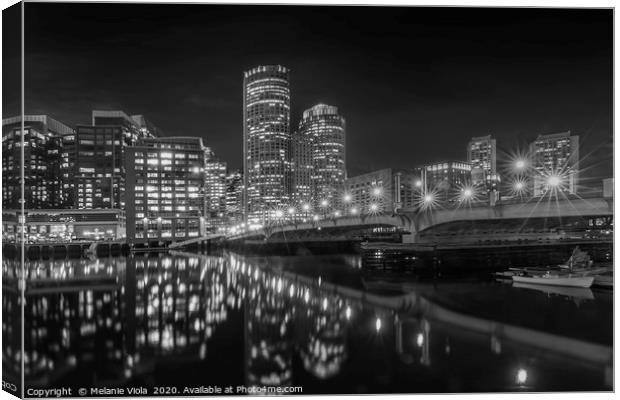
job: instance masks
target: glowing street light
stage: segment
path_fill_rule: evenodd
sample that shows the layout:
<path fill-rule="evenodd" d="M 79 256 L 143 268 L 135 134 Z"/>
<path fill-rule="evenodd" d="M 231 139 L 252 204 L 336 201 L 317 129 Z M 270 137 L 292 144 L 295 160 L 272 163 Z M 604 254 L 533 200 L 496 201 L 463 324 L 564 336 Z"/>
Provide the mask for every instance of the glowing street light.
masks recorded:
<path fill-rule="evenodd" d="M 519 191 L 523 190 L 524 186 L 523 182 L 516 182 L 514 185 L 514 189 L 517 191 Z"/>
<path fill-rule="evenodd" d="M 415 186 L 419 188 L 422 186 L 422 181 L 420 180 L 416 180 L 415 182 Z"/>
<path fill-rule="evenodd" d="M 334 216 L 337 217 L 335 218 L 340 217 L 341 213 L 340 211 L 334 211 Z"/>
<path fill-rule="evenodd" d="M 352 215 L 356 215 L 358 213 L 358 209 L 356 207 L 352 207 L 354 208 L 351 208 L 350 212 Z"/>
<path fill-rule="evenodd" d="M 426 194 L 424 197 L 424 202 L 428 204 L 428 203 L 432 203 L 434 199 L 434 196 L 431 194 Z"/>
<path fill-rule="evenodd" d="M 344 199 L 345 204 L 346 203 L 350 203 L 352 199 L 352 196 L 349 194 L 345 194 L 343 199 Z"/>
<path fill-rule="evenodd" d="M 310 208 L 310 205 L 306 203 L 305 202 L 302 206 L 302 209 L 306 212 L 308 212 Z"/>
<path fill-rule="evenodd" d="M 467 199 L 472 197 L 473 193 L 474 192 L 470 189 L 468 188 L 463 190 L 463 197 Z"/>
<path fill-rule="evenodd" d="M 282 210 L 276 210 L 275 213 L 275 217 L 279 219 L 283 217 L 283 213 Z"/>
<path fill-rule="evenodd" d="M 552 175 L 548 177 L 547 180 L 548 185 L 552 187 L 556 187 L 560 185 L 561 183 L 561 178 L 558 176 L 556 175 Z"/>
<path fill-rule="evenodd" d="M 374 196 L 381 196 L 382 192 L 382 191 L 381 187 L 375 187 L 372 192 Z"/>
<path fill-rule="evenodd" d="M 323 199 L 320 204 L 321 204 L 322 207 L 327 207 L 329 204 L 327 200 L 325 199 Z"/>
<path fill-rule="evenodd" d="M 518 384 L 522 385 L 526 383 L 528 375 L 526 370 L 522 368 L 520 369 L 519 369 L 516 376 L 516 380 Z"/>
<path fill-rule="evenodd" d="M 515 168 L 518 170 L 522 170 L 526 167 L 527 163 L 526 160 L 522 159 L 517 159 L 515 162 Z"/>
<path fill-rule="evenodd" d="M 313 215 L 313 219 L 314 221 L 318 221 L 319 220 L 319 216 L 317 215 Z"/>
<path fill-rule="evenodd" d="M 289 207 L 288 210 L 287 210 L 290 215 L 293 215 L 295 212 L 295 208 L 293 207 Z"/>
<path fill-rule="evenodd" d="M 370 209 L 372 212 L 376 212 L 378 209 L 378 205 L 373 203 L 373 204 L 370 205 Z"/>

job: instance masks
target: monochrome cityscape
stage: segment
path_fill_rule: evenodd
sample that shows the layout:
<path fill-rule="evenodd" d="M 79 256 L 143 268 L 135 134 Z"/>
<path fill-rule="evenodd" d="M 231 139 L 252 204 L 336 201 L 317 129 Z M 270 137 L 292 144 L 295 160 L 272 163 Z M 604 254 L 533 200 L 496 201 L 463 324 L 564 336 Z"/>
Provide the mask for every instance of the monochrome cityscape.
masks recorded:
<path fill-rule="evenodd" d="M 334 394 L 613 391 L 613 221 L 614 217 L 612 51 L 613 9 L 501 9 L 471 8 L 20 3 L 3 11 L 4 36 L 15 31 L 23 11 L 25 49 L 3 45 L 5 93 L 2 132 L 3 389 L 20 397 L 200 396 L 222 394 Z M 10 91 L 20 74 L 16 61 L 24 58 L 24 109 Z"/>
<path fill-rule="evenodd" d="M 92 110 L 92 125 L 69 126 L 46 115 L 25 115 L 23 140 L 25 185 L 24 212 L 27 229 L 24 233 L 24 241 L 45 243 L 78 240 L 125 240 L 129 243 L 162 246 L 196 237 L 258 229 L 273 224 L 305 222 L 368 214 L 394 213 L 403 208 L 455 207 L 483 203 L 493 206 L 500 200 L 553 196 L 566 197 L 579 194 L 579 136 L 569 132 L 541 134 L 529 145 L 528 151 L 500 161 L 510 165 L 503 175 L 497 168 L 497 144 L 492 135 L 473 137 L 463 150 L 463 160 L 438 160 L 430 164 L 403 169 L 388 168 L 351 177 L 346 172 L 346 121 L 335 105 L 317 104 L 305 110 L 297 128 L 291 129 L 289 70 L 281 65 L 256 66 L 244 73 L 243 171 L 231 171 L 199 137 L 167 137 L 142 115 L 130 115 L 121 110 Z M 3 164 L 4 240 L 15 241 L 20 237 L 21 194 L 20 165 L 22 119 L 16 116 L 3 119 Z M 605 183 L 610 195 L 612 186 L 610 177 Z"/>

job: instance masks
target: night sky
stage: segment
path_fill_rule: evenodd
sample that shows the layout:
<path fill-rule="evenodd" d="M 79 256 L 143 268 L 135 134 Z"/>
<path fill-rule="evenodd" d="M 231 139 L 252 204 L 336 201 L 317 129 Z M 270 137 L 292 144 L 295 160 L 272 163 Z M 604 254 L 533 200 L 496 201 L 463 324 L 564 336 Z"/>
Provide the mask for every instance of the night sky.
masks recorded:
<path fill-rule="evenodd" d="M 26 113 L 46 113 L 70 125 L 90 122 L 90 109 L 121 109 L 130 114 L 143 114 L 169 135 L 201 136 L 232 169 L 242 167 L 242 71 L 260 64 L 280 64 L 291 68 L 292 127 L 297 127 L 302 111 L 320 101 L 337 106 L 347 122 L 347 167 L 349 176 L 385 167 L 409 167 L 444 159 L 466 159 L 466 144 L 472 136 L 495 135 L 500 155 L 526 145 L 539 134 L 569 130 L 581 136 L 581 155 L 591 177 L 612 177 L 613 87 L 612 10 L 357 7 L 76 4 L 26 4 Z M 19 98 L 4 94 L 4 117 L 19 113 Z M 6 50 L 4 63 L 14 60 Z"/>

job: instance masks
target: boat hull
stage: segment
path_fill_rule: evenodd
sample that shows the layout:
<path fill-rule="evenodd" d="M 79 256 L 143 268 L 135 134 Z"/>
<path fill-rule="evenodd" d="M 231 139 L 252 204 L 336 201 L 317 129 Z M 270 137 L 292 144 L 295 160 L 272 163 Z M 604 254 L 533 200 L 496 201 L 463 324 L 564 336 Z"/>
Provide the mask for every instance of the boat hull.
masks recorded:
<path fill-rule="evenodd" d="M 590 288 L 595 278 L 591 276 L 583 277 L 535 277 L 517 276 L 513 276 L 513 282 L 542 285 L 560 286 L 569 287 L 573 287 Z"/>

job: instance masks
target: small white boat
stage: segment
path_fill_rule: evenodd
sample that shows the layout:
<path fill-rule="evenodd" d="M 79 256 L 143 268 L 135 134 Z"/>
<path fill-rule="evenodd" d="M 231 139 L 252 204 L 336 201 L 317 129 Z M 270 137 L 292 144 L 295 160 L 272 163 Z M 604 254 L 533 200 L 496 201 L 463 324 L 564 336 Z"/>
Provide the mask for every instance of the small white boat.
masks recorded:
<path fill-rule="evenodd" d="M 557 286 L 574 287 L 589 288 L 593 285 L 594 277 L 592 276 L 582 276 L 560 275 L 552 274 L 546 273 L 548 274 L 533 276 L 520 276 L 516 275 L 512 277 L 513 282 L 525 283 L 529 284 L 548 285 Z"/>

